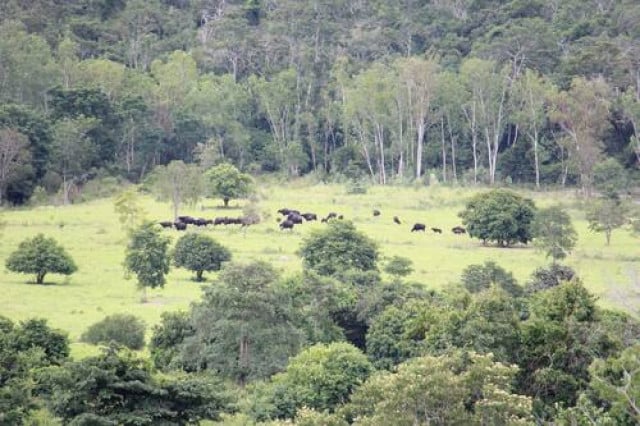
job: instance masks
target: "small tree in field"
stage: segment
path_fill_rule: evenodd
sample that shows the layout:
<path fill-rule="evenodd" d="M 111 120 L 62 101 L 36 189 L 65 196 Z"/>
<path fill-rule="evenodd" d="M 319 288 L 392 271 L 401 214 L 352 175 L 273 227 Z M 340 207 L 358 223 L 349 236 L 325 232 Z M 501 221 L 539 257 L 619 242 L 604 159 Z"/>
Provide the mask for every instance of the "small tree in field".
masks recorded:
<path fill-rule="evenodd" d="M 56 273 L 69 275 L 77 271 L 77 266 L 69 254 L 52 238 L 47 238 L 43 234 L 39 234 L 33 238 L 25 240 L 19 244 L 18 249 L 11 254 L 5 263 L 8 270 L 15 272 L 31 274 L 36 274 L 36 284 L 43 284 L 46 273 Z"/>
<path fill-rule="evenodd" d="M 554 206 L 538 211 L 533 225 L 535 238 L 535 243 L 541 250 L 545 252 L 547 257 L 551 257 L 554 263 L 558 260 L 564 259 L 571 251 L 575 246 L 577 239 L 577 233 L 572 225 L 570 216 L 559 206 Z"/>
<path fill-rule="evenodd" d="M 125 263 L 125 268 L 127 272 L 131 272 L 136 274 L 139 286 L 143 291 L 142 301 L 146 303 L 146 288 L 163 287 L 166 281 L 165 275 L 169 272 L 169 258 L 168 254 L 169 238 L 163 236 L 153 222 L 146 222 L 131 232 L 131 239 L 126 250 Z"/>
<path fill-rule="evenodd" d="M 489 241 L 495 241 L 499 246 L 506 247 L 519 242 L 525 244 L 532 240 L 532 224 L 536 212 L 536 208 L 532 200 L 524 198 L 511 191 L 498 189 L 487 193 L 476 194 L 467 204 L 465 210 L 459 213 L 471 237 L 479 238 L 485 243 Z"/>
<path fill-rule="evenodd" d="M 196 273 L 196 281 L 203 281 L 203 271 L 219 271 L 223 262 L 231 260 L 231 252 L 225 247 L 220 244 L 210 237 L 200 234 L 192 233 L 182 236 L 177 242 L 173 254 L 174 263 L 176 267 L 183 267 Z"/>
<path fill-rule="evenodd" d="M 611 235 L 614 230 L 621 227 L 627 222 L 628 216 L 628 207 L 620 198 L 617 193 L 610 193 L 603 198 L 593 201 L 588 207 L 586 217 L 589 224 L 589 229 L 595 232 L 604 232 L 606 240 L 606 245 L 610 244 Z"/>
<path fill-rule="evenodd" d="M 156 166 L 151 177 L 153 189 L 158 199 L 170 201 L 173 208 L 174 218 L 177 219 L 180 207 L 184 203 L 191 204 L 195 204 L 202 195 L 202 187 L 201 170 L 194 164 L 186 164 L 180 160 L 171 161 L 167 166 Z"/>
<path fill-rule="evenodd" d="M 223 198 L 224 206 L 227 207 L 230 199 L 249 196 L 253 190 L 253 181 L 251 176 L 242 173 L 235 167 L 228 163 L 223 163 L 208 170 L 205 175 L 208 183 L 208 193 L 213 196 L 219 196 Z"/>

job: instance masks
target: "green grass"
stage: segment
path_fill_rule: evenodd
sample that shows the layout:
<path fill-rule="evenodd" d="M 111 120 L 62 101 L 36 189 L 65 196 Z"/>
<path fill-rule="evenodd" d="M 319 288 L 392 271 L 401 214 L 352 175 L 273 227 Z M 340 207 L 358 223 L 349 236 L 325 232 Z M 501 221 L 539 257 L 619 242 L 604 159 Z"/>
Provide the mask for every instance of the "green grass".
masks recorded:
<path fill-rule="evenodd" d="M 235 260 L 263 259 L 288 273 L 301 270 L 301 262 L 296 253 L 302 238 L 313 229 L 323 229 L 321 222 L 306 223 L 291 232 L 278 230 L 276 210 L 282 207 L 296 208 L 322 215 L 335 211 L 352 220 L 358 228 L 379 243 L 382 256 L 404 255 L 413 261 L 414 273 L 407 278 L 431 288 L 441 289 L 457 281 L 463 268 L 492 259 L 514 274 L 522 284 L 534 269 L 548 263 L 543 254 L 530 247 L 505 249 L 484 246 L 478 241 L 451 233 L 450 228 L 461 223 L 456 214 L 463 208 L 466 199 L 479 190 L 441 187 L 373 187 L 364 195 L 347 195 L 343 186 L 312 185 L 302 180 L 282 185 L 270 185 L 259 188 L 260 208 L 265 216 L 261 224 L 242 230 L 237 227 L 211 227 L 201 230 L 231 249 Z M 41 232 L 62 244 L 77 262 L 80 270 L 70 277 L 47 275 L 48 285 L 27 284 L 33 277 L 9 272 L 0 266 L 0 313 L 17 321 L 36 316 L 47 318 L 51 325 L 69 331 L 75 357 L 95 353 L 96 347 L 77 343 L 80 334 L 90 325 L 113 313 L 130 313 L 140 317 L 150 326 L 157 323 L 162 312 L 188 308 L 190 303 L 199 299 L 201 285 L 193 282 L 189 271 L 172 268 L 165 288 L 148 291 L 149 302 L 142 304 L 134 278 L 125 280 L 122 265 L 127 238 L 114 213 L 112 198 L 70 206 L 47 206 L 24 210 L 7 210 L 1 215 L 6 227 L 1 231 L 0 259 L 1 265 L 22 240 Z M 579 235 L 578 245 L 566 263 L 575 268 L 589 289 L 599 297 L 602 305 L 629 309 L 635 301 L 629 292 L 633 285 L 638 286 L 638 267 L 640 260 L 639 241 L 624 230 L 614 231 L 611 246 L 607 247 L 603 235 L 590 232 L 572 192 L 558 193 L 524 193 L 542 206 L 560 202 L 568 207 Z M 231 216 L 241 215 L 240 202 L 231 202 L 233 209 L 220 209 L 220 200 L 206 200 L 199 205 L 182 209 L 181 213 L 200 217 Z M 168 203 L 159 203 L 148 197 L 142 197 L 149 220 L 171 220 L 171 209 Z M 443 234 L 408 232 L 415 221 L 443 229 Z M 371 213 L 373 207 L 382 210 L 382 216 L 374 218 Z M 175 241 L 180 234 L 173 230 L 164 230 Z M 399 226 L 392 222 L 392 216 L 399 216 L 404 223 Z M 208 274 L 209 281 L 215 274 Z"/>

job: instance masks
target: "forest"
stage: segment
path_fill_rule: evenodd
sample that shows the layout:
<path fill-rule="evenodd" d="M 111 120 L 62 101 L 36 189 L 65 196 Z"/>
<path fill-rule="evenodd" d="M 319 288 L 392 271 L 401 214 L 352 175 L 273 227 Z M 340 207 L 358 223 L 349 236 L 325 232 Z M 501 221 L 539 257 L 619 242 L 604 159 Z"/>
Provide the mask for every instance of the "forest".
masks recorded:
<path fill-rule="evenodd" d="M 637 305 L 624 312 L 599 303 L 580 271 L 563 262 L 588 231 L 605 234 L 607 248 L 623 239 L 616 252 L 579 250 L 581 264 L 613 262 L 618 270 L 637 261 L 638 209 L 633 201 L 640 179 L 640 2 L 629 0 L 0 0 L 0 230 L 15 247 L 0 246 L 6 272 L 36 275 L 23 294 L 86 295 L 86 306 L 64 313 L 70 319 L 102 316 L 76 337 L 48 322 L 46 309 L 21 318 L 4 299 L 0 311 L 0 425 L 126 425 L 187 424 L 340 426 L 356 425 L 630 425 L 640 423 L 640 327 Z M 121 285 L 122 267 L 141 289 L 163 289 L 170 269 L 187 268 L 203 291 L 183 310 L 159 308 L 159 320 L 148 327 L 133 314 L 114 314 L 88 300 Z M 274 200 L 284 182 L 314 182 L 296 201 L 327 210 L 341 200 L 345 215 L 294 229 L 273 224 Z M 190 227 L 179 239 L 178 215 L 193 209 L 203 195 L 223 197 L 223 213 L 242 208 L 241 231 Z M 382 250 L 402 248 L 416 257 L 444 249 L 459 271 L 438 288 L 410 279 L 415 268 L 431 278 L 428 268 Z M 529 275 L 523 281 L 494 261 L 467 263 L 483 248 L 513 253 Z M 400 235 L 395 209 L 415 218 L 429 208 L 432 222 Z M 152 192 L 171 204 L 174 217 L 145 217 L 145 206 L 164 212 L 148 195 Z M 395 186 L 402 197 L 383 192 L 365 199 L 367 188 Z M 84 281 L 51 281 L 50 274 L 72 275 L 79 269 Z M 96 347 L 94 352 L 73 356 L 75 340 Z M 27 284 L 14 278 L 4 283 L 6 295 Z M 80 208 L 88 191 L 103 199 Z M 547 253 L 527 254 L 532 241 Z M 298 263 L 282 270 L 273 259 Z M 230 172 L 238 181 L 223 189 Z M 535 202 L 517 192 L 537 194 Z M 45 258 L 47 269 L 32 266 Z M 39 232 L 43 228 L 65 244 Z M 631 236 L 619 236 L 631 224 Z M 63 248 L 73 244 L 74 257 Z"/>
<path fill-rule="evenodd" d="M 0 6 L 0 120 L 1 132 L 0 195 L 9 204 L 25 204 L 34 192 L 74 194 L 88 181 L 101 176 L 116 176 L 138 183 L 156 166 L 180 160 L 207 168 L 224 160 L 251 174 L 275 172 L 290 176 L 313 174 L 320 180 L 355 178 L 382 184 L 412 182 L 434 174 L 441 181 L 459 183 L 515 183 L 538 186 L 577 185 L 587 196 L 591 191 L 596 166 L 606 160 L 604 167 L 637 180 L 640 149 L 637 128 L 640 117 L 639 5 L 633 0 L 501 1 L 479 0 L 386 1 L 134 0 L 6 0 Z"/>

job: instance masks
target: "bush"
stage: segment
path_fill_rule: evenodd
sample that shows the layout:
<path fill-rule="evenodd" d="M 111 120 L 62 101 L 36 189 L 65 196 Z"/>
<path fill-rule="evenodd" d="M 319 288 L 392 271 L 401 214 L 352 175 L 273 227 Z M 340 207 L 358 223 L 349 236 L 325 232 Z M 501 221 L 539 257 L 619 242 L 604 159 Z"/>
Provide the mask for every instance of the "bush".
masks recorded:
<path fill-rule="evenodd" d="M 134 350 L 142 349 L 144 345 L 145 324 L 141 319 L 129 314 L 116 314 L 106 317 L 101 321 L 90 326 L 81 337 L 82 342 L 90 343 L 95 345 L 100 344 L 107 344 L 112 341 Z"/>

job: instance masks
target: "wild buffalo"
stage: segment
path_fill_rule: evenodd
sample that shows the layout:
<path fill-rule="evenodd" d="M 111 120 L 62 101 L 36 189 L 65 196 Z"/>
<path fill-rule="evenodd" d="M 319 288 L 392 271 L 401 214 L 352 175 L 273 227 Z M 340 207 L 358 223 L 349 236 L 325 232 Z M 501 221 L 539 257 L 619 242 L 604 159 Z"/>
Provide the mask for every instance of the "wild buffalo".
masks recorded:
<path fill-rule="evenodd" d="M 294 223 L 288 220 L 283 220 L 285 221 L 281 222 L 279 226 L 282 230 L 287 229 L 293 229 L 294 225 Z"/>
<path fill-rule="evenodd" d="M 291 222 L 294 224 L 302 224 L 303 222 L 303 216 L 294 213 L 290 213 L 287 217 L 286 220 Z"/>
<path fill-rule="evenodd" d="M 431 228 L 432 232 L 441 234 L 442 233 L 442 229 L 433 227 Z"/>
<path fill-rule="evenodd" d="M 462 234 L 466 233 L 466 229 L 464 227 L 458 226 L 456 226 L 452 228 L 452 232 L 455 234 Z"/>
<path fill-rule="evenodd" d="M 412 232 L 420 231 L 425 232 L 426 228 L 425 224 L 419 223 L 415 223 L 412 228 L 411 231 Z"/>
<path fill-rule="evenodd" d="M 181 221 L 177 221 L 173 223 L 173 224 L 176 230 L 181 231 L 183 231 L 187 229 L 187 223 Z"/>
<path fill-rule="evenodd" d="M 169 221 L 162 221 L 158 223 L 160 224 L 162 228 L 172 228 L 173 226 L 173 222 Z"/>
<path fill-rule="evenodd" d="M 381 215 L 381 214 L 380 210 L 374 209 L 373 212 L 373 216 L 376 217 Z"/>
<path fill-rule="evenodd" d="M 397 224 L 401 224 L 401 223 L 400 219 L 396 216 L 393 217 L 393 222 Z"/>
<path fill-rule="evenodd" d="M 314 213 L 304 213 L 300 215 L 307 221 L 317 220 L 317 215 Z"/>

